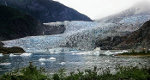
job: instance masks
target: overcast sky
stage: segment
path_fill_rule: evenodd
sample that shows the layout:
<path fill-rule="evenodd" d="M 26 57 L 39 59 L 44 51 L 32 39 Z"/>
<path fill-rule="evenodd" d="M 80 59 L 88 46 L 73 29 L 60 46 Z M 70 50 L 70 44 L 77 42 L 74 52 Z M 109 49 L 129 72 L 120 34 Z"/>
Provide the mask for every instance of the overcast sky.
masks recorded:
<path fill-rule="evenodd" d="M 117 13 L 129 8 L 134 5 L 134 4 L 139 3 L 143 1 L 149 1 L 150 3 L 150 0 L 53 0 L 55 1 L 59 1 L 61 3 L 65 4 L 67 6 L 75 9 L 81 13 L 82 13 L 88 16 L 92 19 L 99 19 L 107 16 L 110 15 Z"/>

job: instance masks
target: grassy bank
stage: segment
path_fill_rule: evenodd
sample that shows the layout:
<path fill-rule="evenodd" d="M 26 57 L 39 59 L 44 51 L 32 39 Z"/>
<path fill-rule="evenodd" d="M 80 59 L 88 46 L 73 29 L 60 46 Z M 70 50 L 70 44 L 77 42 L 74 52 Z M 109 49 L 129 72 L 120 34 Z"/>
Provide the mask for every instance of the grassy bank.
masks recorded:
<path fill-rule="evenodd" d="M 138 52 L 134 50 L 130 51 L 132 52 L 128 52 L 120 54 L 114 55 L 117 56 L 134 56 L 141 57 L 144 56 L 142 57 L 149 56 L 150 56 L 150 51 L 149 50 L 145 50 L 139 51 Z"/>
<path fill-rule="evenodd" d="M 117 67 L 117 72 L 115 74 L 111 74 L 109 69 L 104 69 L 106 70 L 101 69 L 97 69 L 96 67 L 92 70 L 86 70 L 82 72 L 79 69 L 77 73 L 72 72 L 68 75 L 66 75 L 65 71 L 63 69 L 61 70 L 57 73 L 52 75 L 52 77 L 50 77 L 44 74 L 44 72 L 42 68 L 39 69 L 31 64 L 29 66 L 18 70 L 16 70 L 12 72 L 7 73 L 1 76 L 0 79 L 1 80 L 150 80 L 150 68 L 142 67 L 144 68 L 133 67 L 129 66 L 131 67 Z M 100 71 L 101 71 L 101 73 L 97 73 Z"/>

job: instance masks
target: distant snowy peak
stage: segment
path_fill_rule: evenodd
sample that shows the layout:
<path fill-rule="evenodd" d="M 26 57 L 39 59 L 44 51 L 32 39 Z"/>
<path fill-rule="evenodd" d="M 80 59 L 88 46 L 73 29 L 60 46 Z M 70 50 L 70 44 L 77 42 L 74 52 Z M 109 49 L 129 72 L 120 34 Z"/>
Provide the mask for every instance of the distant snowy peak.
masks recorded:
<path fill-rule="evenodd" d="M 124 19 L 125 18 L 129 18 L 127 19 L 132 18 L 132 20 L 133 20 L 137 21 L 136 15 L 137 17 L 141 17 L 145 16 L 148 18 L 144 18 L 140 19 L 141 20 L 146 22 L 147 20 L 148 22 L 149 17 L 146 16 L 150 15 L 150 2 L 141 2 L 134 5 L 134 6 L 128 9 L 117 14 L 106 17 L 102 19 L 98 20 L 98 22 L 110 22 L 117 23 Z M 133 18 L 134 16 L 134 20 Z M 139 18 L 138 20 L 139 22 Z"/>

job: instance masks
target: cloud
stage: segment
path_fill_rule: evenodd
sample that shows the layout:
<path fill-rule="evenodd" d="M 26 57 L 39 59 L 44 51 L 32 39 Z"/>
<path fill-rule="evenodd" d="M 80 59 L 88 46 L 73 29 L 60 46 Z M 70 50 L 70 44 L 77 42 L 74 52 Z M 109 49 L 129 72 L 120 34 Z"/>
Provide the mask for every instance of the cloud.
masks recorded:
<path fill-rule="evenodd" d="M 82 13 L 88 16 L 93 19 L 99 19 L 107 16 L 110 15 L 120 12 L 126 9 L 127 9 L 135 4 L 140 2 L 143 1 L 150 1 L 150 0 L 55 0 L 53 1 L 58 1 L 64 4 L 69 7 L 73 8 Z"/>

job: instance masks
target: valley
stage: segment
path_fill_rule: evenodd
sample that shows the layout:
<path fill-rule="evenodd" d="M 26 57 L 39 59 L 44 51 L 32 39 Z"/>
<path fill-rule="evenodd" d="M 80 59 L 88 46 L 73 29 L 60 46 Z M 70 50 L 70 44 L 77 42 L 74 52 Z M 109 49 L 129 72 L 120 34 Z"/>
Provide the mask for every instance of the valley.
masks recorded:
<path fill-rule="evenodd" d="M 135 66 L 139 67 L 144 66 L 150 66 L 149 62 L 150 62 L 149 54 L 150 48 L 150 11 L 149 13 L 150 7 L 150 3 L 145 2 L 136 4 L 131 7 L 130 8 L 110 16 L 100 19 L 94 20 L 72 8 L 68 7 L 63 4 L 56 1 L 50 0 L 4 0 L 0 0 L 0 75 L 24 67 L 30 66 L 31 68 L 31 63 L 38 68 L 43 67 L 47 71 L 44 73 L 49 75 L 47 76 L 51 76 L 51 74 L 55 74 L 60 69 L 66 69 L 66 73 L 70 73 L 79 69 L 83 70 L 95 68 L 95 67 L 105 69 L 109 68 L 111 73 L 109 76 L 113 74 L 116 69 L 115 69 L 118 65 L 127 67 L 130 66 Z M 146 51 L 144 53 L 139 51 Z M 134 50 L 139 52 L 133 52 Z"/>

